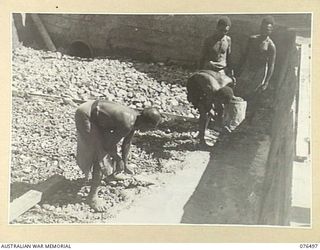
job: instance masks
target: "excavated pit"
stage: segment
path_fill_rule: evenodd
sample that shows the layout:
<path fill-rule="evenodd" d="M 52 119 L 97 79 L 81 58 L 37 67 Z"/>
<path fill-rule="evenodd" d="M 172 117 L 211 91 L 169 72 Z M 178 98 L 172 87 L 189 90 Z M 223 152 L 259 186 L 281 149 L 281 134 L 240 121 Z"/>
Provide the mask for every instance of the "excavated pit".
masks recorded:
<path fill-rule="evenodd" d="M 207 224 L 286 224 L 286 210 L 290 201 L 289 197 L 277 196 L 281 189 L 286 196 L 290 192 L 293 137 L 291 111 L 291 104 L 295 91 L 294 58 L 288 58 L 291 52 L 279 54 L 279 61 L 284 63 L 275 71 L 279 82 L 267 91 L 262 98 L 262 104 L 251 124 L 245 121 L 232 134 L 217 138 L 218 142 L 210 150 L 210 158 L 205 167 L 197 170 L 195 163 L 191 169 L 184 169 L 188 164 L 187 155 L 198 154 L 196 131 L 198 114 L 186 100 L 185 80 L 194 72 L 175 65 L 166 65 L 162 63 L 146 63 L 125 59 L 104 58 L 88 60 L 51 52 L 40 51 L 24 47 L 18 47 L 13 51 L 12 68 L 12 125 L 11 148 L 11 201 L 31 189 L 36 189 L 51 177 L 58 175 L 65 178 L 53 192 L 43 196 L 41 202 L 11 222 L 23 224 L 64 223 L 110 223 L 123 211 L 129 211 L 131 205 L 147 194 L 151 195 L 151 199 L 146 198 L 146 203 L 152 203 L 160 209 L 167 197 L 163 196 L 154 201 L 152 194 L 154 190 L 166 190 L 165 194 L 171 193 L 174 198 L 177 190 L 169 180 L 190 171 L 199 178 L 184 205 L 180 220 L 169 220 L 168 223 Z M 99 196 L 104 198 L 110 207 L 106 213 L 95 213 L 84 201 L 89 191 L 89 186 L 82 181 L 83 176 L 75 161 L 76 141 L 74 121 L 74 113 L 78 104 L 85 100 L 98 98 L 107 99 L 138 109 L 154 105 L 167 117 L 166 121 L 158 130 L 145 133 L 138 132 L 134 138 L 129 161 L 136 174 L 131 178 L 119 181 L 103 181 Z M 185 179 L 176 179 L 183 187 Z M 151 223 L 147 217 L 139 222 Z M 147 214 L 150 218 L 155 211 L 150 210 Z M 284 51 L 282 42 L 279 51 Z M 209 152 L 202 157 L 208 159 Z M 281 184 L 284 178 L 287 183 Z M 294 40 L 289 36 L 288 41 Z"/>

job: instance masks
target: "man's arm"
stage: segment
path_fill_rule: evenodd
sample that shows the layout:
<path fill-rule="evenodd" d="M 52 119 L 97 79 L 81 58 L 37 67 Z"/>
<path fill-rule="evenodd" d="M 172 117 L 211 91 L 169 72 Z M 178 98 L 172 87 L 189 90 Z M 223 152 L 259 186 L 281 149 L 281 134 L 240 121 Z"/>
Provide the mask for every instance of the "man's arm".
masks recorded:
<path fill-rule="evenodd" d="M 228 37 L 228 45 L 226 57 L 226 73 L 229 77 L 233 77 L 234 73 L 233 72 L 233 66 L 231 64 L 231 39 L 232 38 Z"/>
<path fill-rule="evenodd" d="M 270 52 L 267 63 L 267 72 L 265 80 L 263 84 L 263 90 L 264 90 L 268 87 L 269 81 L 271 78 L 273 74 L 274 70 L 275 61 L 276 57 L 276 48 L 274 44 L 272 43 L 269 48 L 271 50 L 269 50 Z"/>
<path fill-rule="evenodd" d="M 103 146 L 104 148 L 113 159 L 116 164 L 116 172 L 120 172 L 126 169 L 126 167 L 123 160 L 119 154 L 118 155 L 117 145 L 120 140 L 128 134 L 127 132 L 122 132 L 110 130 L 111 131 L 106 131 L 103 136 L 104 136 L 104 144 Z"/>
<path fill-rule="evenodd" d="M 122 145 L 121 152 L 122 150 L 122 159 L 124 163 L 124 167 L 126 170 L 127 166 L 127 160 L 131 144 L 133 136 L 134 136 L 135 130 L 132 130 L 124 139 Z"/>
<path fill-rule="evenodd" d="M 228 47 L 227 51 L 226 58 L 227 67 L 231 67 L 231 39 L 232 38 L 228 37 Z"/>
<path fill-rule="evenodd" d="M 128 132 L 121 131 L 121 129 L 119 132 L 119 129 L 108 129 L 104 131 L 103 130 L 104 145 L 104 149 L 109 152 L 109 151 L 112 152 L 115 144 L 116 146 L 122 138 L 126 136 Z"/>

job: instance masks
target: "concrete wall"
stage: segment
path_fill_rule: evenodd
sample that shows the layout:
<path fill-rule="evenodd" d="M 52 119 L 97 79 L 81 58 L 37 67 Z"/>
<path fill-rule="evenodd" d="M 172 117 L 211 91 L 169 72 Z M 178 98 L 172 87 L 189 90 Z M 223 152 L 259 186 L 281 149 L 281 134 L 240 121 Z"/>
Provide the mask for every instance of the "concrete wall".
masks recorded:
<path fill-rule="evenodd" d="M 275 110 L 273 117 L 271 129 L 271 142 L 266 169 L 266 174 L 264 184 L 264 198 L 261 207 L 261 211 L 259 221 L 260 224 L 281 225 L 289 225 L 289 212 L 291 205 L 292 172 L 294 156 L 294 123 L 293 104 L 298 81 L 296 69 L 297 63 L 297 58 L 295 40 L 295 34 L 290 32 L 287 36 L 287 52 L 278 76 L 278 86 L 275 92 L 274 108 Z"/>
<path fill-rule="evenodd" d="M 40 36 L 40 35 L 33 22 L 30 15 L 28 14 L 24 15 L 15 13 L 13 15 L 12 21 L 13 29 L 16 29 L 19 41 L 25 46 L 30 47 L 37 49 L 45 49 L 45 45 L 43 41 Z"/>
<path fill-rule="evenodd" d="M 12 48 L 14 49 L 18 47 L 21 43 L 19 40 L 19 38 L 17 30 L 15 25 L 14 24 L 13 22 L 12 25 Z"/>
<path fill-rule="evenodd" d="M 146 61 L 152 61 L 173 62 L 190 66 L 196 66 L 200 55 L 200 49 L 205 38 L 213 33 L 216 26 L 216 22 L 220 15 L 90 15 L 84 14 L 80 15 L 76 14 L 41 14 L 40 17 L 57 47 L 67 52 L 73 42 L 80 41 L 87 44 L 94 56 L 114 55 L 140 59 Z M 246 44 L 248 36 L 258 32 L 261 19 L 263 15 L 228 15 L 231 19 L 233 24 L 230 34 L 233 40 L 233 46 L 232 61 L 236 64 Z M 37 33 L 33 26 L 32 22 L 27 22 L 26 27 L 22 29 L 18 28 L 18 32 L 22 33 L 24 40 L 29 40 L 25 43 L 32 43 L 31 33 L 34 40 L 38 37 Z M 310 15 L 301 14 L 300 17 L 290 18 L 294 21 L 300 20 L 299 24 L 307 25 L 310 20 Z M 281 24 L 276 27 L 274 36 L 282 32 L 285 18 L 281 15 L 275 15 L 275 18 L 280 20 Z"/>

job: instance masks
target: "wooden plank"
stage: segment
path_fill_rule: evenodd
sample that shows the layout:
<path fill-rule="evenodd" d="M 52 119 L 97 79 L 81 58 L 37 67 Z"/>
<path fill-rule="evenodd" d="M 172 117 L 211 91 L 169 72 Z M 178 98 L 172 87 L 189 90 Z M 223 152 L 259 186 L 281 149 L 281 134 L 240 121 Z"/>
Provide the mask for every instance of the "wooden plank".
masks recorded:
<path fill-rule="evenodd" d="M 42 192 L 34 190 L 31 190 L 29 191 L 13 201 L 10 205 L 10 211 L 9 220 L 10 222 L 15 219 L 35 205 L 41 201 L 42 196 Z"/>
<path fill-rule="evenodd" d="M 42 183 L 38 184 L 36 188 L 35 189 L 37 190 L 30 190 L 18 198 L 12 201 L 10 204 L 9 222 L 17 218 L 22 214 L 40 202 L 43 197 L 44 196 L 50 194 L 60 187 L 60 183 L 66 179 L 63 176 L 59 175 L 54 175 Z"/>

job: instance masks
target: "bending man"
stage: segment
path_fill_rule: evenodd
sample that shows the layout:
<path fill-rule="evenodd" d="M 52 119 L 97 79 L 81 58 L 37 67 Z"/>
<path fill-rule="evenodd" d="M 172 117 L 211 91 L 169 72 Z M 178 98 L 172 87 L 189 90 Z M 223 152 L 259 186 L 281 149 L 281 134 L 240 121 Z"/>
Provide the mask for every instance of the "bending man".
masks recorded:
<path fill-rule="evenodd" d="M 206 146 L 205 137 L 205 132 L 211 117 L 215 117 L 215 127 L 221 128 L 223 124 L 222 123 L 224 108 L 223 110 L 223 105 L 228 103 L 232 100 L 236 98 L 233 93 L 233 89 L 227 86 L 220 88 L 218 83 L 215 80 L 215 79 L 202 74 L 195 74 L 188 79 L 187 86 L 187 95 L 188 101 L 192 103 L 198 110 L 200 114 L 199 123 L 199 133 L 200 145 Z"/>
<path fill-rule="evenodd" d="M 127 168 L 127 160 L 130 147 L 133 136 L 136 129 L 144 131 L 156 127 L 161 121 L 161 116 L 157 109 L 153 108 L 147 108 L 140 112 L 133 110 L 129 108 L 113 102 L 104 100 L 89 101 L 79 106 L 76 112 L 75 118 L 78 137 L 77 150 L 77 163 L 88 179 L 89 174 L 92 170 L 92 183 L 90 192 L 88 196 L 87 201 L 91 207 L 98 211 L 104 211 L 106 208 L 104 201 L 98 198 L 98 191 L 103 175 L 110 175 L 122 171 L 132 174 L 132 171 Z M 123 138 L 122 149 L 122 158 L 117 154 L 117 145 Z M 110 164 L 110 156 L 112 160 L 114 164 Z"/>

